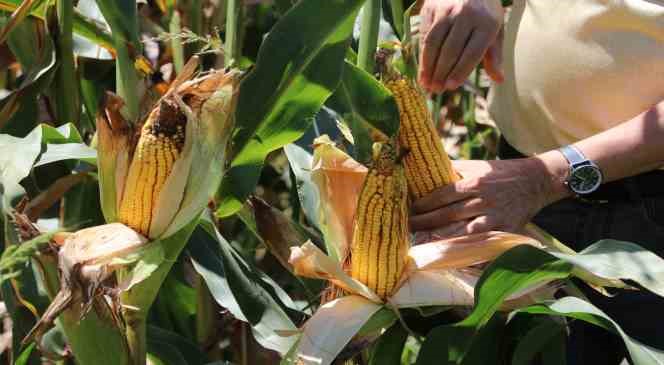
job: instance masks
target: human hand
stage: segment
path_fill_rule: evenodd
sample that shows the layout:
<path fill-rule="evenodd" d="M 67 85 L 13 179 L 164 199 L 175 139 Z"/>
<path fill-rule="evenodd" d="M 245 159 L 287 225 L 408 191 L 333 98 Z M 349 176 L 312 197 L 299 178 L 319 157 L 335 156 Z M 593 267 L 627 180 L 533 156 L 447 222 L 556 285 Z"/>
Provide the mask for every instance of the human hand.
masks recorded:
<path fill-rule="evenodd" d="M 477 161 L 453 161 L 453 166 L 463 178 L 457 182 L 441 188 L 422 198 L 415 201 L 412 206 L 413 212 L 410 219 L 411 228 L 415 231 L 433 230 L 436 236 L 442 238 L 497 230 L 517 233 L 543 207 L 569 194 L 563 183 L 567 169 L 566 160 L 556 151 L 546 154 L 543 158 L 537 157 L 512 160 Z"/>
<path fill-rule="evenodd" d="M 419 65 L 418 78 L 421 85 L 430 92 L 440 92 L 459 87 L 482 60 L 486 71 L 494 81 L 500 82 L 504 79 L 500 66 L 502 59 L 502 28 L 504 13 L 500 0 L 425 0 L 420 13 L 421 18 L 419 32 L 421 36 L 421 52 Z"/>

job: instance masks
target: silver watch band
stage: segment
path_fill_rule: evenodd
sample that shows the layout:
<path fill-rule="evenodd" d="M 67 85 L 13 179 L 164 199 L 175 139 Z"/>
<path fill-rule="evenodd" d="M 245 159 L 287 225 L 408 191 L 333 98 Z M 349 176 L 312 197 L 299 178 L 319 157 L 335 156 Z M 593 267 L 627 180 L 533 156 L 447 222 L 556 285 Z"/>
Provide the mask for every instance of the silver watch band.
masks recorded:
<path fill-rule="evenodd" d="M 573 145 L 567 145 L 560 148 L 559 150 L 567 160 L 571 167 L 575 167 L 574 166 L 588 161 L 586 157 Z"/>

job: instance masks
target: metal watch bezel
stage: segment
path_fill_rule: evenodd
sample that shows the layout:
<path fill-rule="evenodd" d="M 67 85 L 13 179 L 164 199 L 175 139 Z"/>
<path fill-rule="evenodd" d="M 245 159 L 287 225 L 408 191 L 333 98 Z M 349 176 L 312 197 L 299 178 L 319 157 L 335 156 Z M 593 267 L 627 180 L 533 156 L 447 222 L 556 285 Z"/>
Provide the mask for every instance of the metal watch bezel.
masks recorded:
<path fill-rule="evenodd" d="M 570 173 L 566 181 L 566 184 L 571 191 L 579 195 L 586 195 L 591 193 L 597 190 L 601 185 L 603 181 L 603 175 L 600 168 L 595 164 L 588 160 L 585 163 L 574 165 L 570 167 Z M 595 183 L 589 188 L 584 190 L 578 189 L 572 184 L 572 180 L 577 176 L 578 176 L 579 172 L 588 169 L 594 171 L 596 178 L 597 176 Z"/>

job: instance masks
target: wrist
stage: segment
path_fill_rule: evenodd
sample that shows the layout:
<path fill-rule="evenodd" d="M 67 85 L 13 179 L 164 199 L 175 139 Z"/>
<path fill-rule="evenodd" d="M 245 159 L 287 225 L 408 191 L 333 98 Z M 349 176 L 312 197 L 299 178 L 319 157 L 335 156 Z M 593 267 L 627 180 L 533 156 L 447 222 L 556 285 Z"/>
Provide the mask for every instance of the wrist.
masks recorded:
<path fill-rule="evenodd" d="M 538 181 L 539 186 L 545 205 L 550 204 L 562 199 L 573 195 L 567 186 L 566 181 L 569 175 L 569 163 L 559 151 L 553 150 L 529 158 L 535 167 L 534 173 L 535 177 Z"/>

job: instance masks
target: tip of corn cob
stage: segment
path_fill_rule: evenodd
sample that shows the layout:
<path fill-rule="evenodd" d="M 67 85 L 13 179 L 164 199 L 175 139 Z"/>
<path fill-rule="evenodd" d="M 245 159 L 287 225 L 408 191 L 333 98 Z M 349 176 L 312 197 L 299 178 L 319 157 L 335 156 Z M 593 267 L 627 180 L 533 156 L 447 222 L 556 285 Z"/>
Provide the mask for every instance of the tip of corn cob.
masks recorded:
<path fill-rule="evenodd" d="M 187 118 L 184 112 L 172 98 L 164 98 L 150 114 L 140 130 L 137 143 L 129 169 L 125 186 L 120 205 L 119 220 L 146 236 L 149 234 L 155 207 L 160 192 L 172 170 L 175 162 L 180 156 L 184 146 Z"/>
<path fill-rule="evenodd" d="M 356 213 L 350 257 L 351 276 L 365 284 L 381 298 L 388 298 L 397 286 L 408 259 L 407 255 L 410 245 L 408 227 L 408 194 L 404 170 L 399 160 L 398 145 L 394 142 L 373 144 L 373 159 L 360 196 Z"/>
<path fill-rule="evenodd" d="M 442 142 L 434 125 L 423 94 L 411 80 L 402 77 L 387 81 L 385 84 L 395 97 L 400 113 L 400 127 L 398 136 L 400 147 L 408 151 L 404 159 L 404 163 L 410 194 L 414 198 L 420 198 L 430 193 L 434 190 L 458 180 L 458 175 L 453 169 L 449 157 L 445 151 Z"/>

